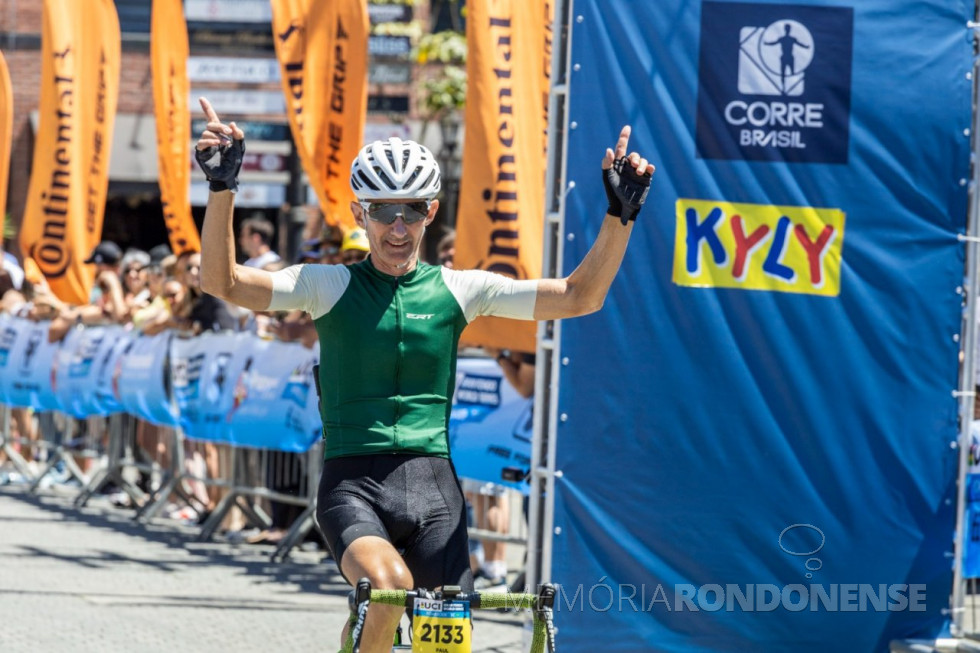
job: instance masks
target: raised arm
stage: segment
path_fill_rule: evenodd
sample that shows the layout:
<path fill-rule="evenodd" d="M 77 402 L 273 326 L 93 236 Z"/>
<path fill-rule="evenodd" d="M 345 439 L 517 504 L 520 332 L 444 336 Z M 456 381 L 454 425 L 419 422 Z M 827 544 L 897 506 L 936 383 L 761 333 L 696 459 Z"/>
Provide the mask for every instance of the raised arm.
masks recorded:
<path fill-rule="evenodd" d="M 607 149 L 602 166 L 609 207 L 595 242 L 580 264 L 568 277 L 561 279 L 541 279 L 538 285 L 533 319 L 544 320 L 568 318 L 595 312 L 602 307 L 610 287 L 621 265 L 634 224 L 635 218 L 645 199 L 655 167 L 634 151 L 626 156 L 631 127 L 626 125 L 621 131 L 615 150 Z"/>
<path fill-rule="evenodd" d="M 244 133 L 235 123 L 223 124 L 211 105 L 204 97 L 199 100 L 208 120 L 207 126 L 196 146 L 196 156 L 210 183 L 210 191 L 202 230 L 201 261 L 201 287 L 203 291 L 248 309 L 262 311 L 267 309 L 272 299 L 272 276 L 264 270 L 237 265 L 235 261 L 235 241 L 232 227 L 234 203 L 234 193 L 237 189 L 237 175 L 244 151 Z"/>

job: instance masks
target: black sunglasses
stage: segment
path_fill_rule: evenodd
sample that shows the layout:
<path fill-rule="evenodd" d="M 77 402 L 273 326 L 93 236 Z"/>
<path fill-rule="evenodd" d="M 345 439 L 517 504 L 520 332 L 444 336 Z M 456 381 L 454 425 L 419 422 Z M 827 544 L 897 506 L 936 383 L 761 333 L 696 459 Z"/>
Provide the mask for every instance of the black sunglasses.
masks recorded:
<path fill-rule="evenodd" d="M 407 203 L 363 202 L 359 203 L 370 219 L 389 226 L 394 223 L 398 217 L 402 217 L 405 224 L 413 224 L 426 218 L 431 205 L 430 201 L 422 201 Z"/>

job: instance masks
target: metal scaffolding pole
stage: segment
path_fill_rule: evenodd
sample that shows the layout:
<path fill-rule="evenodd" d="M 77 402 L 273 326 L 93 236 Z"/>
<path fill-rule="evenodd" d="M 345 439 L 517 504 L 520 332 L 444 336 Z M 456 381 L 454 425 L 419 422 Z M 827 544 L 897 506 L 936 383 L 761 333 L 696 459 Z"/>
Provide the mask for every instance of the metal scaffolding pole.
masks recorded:
<path fill-rule="evenodd" d="M 559 381 L 562 360 L 560 352 L 561 320 L 539 322 L 537 341 L 537 373 L 535 383 L 535 398 L 534 431 L 532 443 L 527 575 L 527 584 L 530 589 L 551 580 L 552 537 L 554 532 L 554 495 L 555 479 L 560 473 L 555 467 L 557 440 Z M 570 69 L 571 25 L 574 0 L 556 0 L 554 4 L 554 20 L 552 30 L 551 88 L 549 98 L 548 153 L 545 201 L 544 248 L 542 262 L 542 277 L 562 277 L 566 185 L 567 115 L 568 80 Z"/>
<path fill-rule="evenodd" d="M 969 210 L 967 234 L 959 238 L 966 243 L 966 280 L 962 346 L 963 358 L 958 395 L 960 428 L 959 441 L 959 464 L 957 486 L 957 501 L 953 571 L 953 591 L 951 599 L 952 635 L 964 636 L 965 596 L 965 580 L 962 568 L 967 526 L 966 521 L 966 485 L 975 397 L 976 359 L 978 333 L 976 316 L 980 279 L 978 275 L 978 252 L 980 248 L 980 192 L 980 166 L 977 161 L 980 154 L 980 114 L 977 109 L 980 102 L 980 87 L 977 82 L 980 65 L 975 57 L 972 73 L 973 89 L 972 155 L 972 177 L 969 189 Z M 974 22 L 969 25 L 976 32 L 980 25 Z M 974 12 L 975 21 L 979 10 L 975 3 Z"/>

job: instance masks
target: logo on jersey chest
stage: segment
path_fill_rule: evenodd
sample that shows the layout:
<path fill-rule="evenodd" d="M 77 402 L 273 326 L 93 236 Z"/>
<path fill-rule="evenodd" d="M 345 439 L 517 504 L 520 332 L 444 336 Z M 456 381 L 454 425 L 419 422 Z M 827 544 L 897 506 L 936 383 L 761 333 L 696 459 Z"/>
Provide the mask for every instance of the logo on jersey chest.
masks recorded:
<path fill-rule="evenodd" d="M 407 313 L 406 313 L 406 319 L 415 320 L 429 320 L 433 318 L 434 314 Z"/>

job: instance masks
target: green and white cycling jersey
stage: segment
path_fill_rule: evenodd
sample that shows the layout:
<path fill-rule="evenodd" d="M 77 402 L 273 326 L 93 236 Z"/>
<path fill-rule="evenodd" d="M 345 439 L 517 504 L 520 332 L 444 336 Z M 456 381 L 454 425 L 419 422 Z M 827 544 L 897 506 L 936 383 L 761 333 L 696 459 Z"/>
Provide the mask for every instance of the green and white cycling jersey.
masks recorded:
<path fill-rule="evenodd" d="M 539 281 L 519 281 L 481 270 L 461 271 L 419 263 L 415 270 L 397 278 L 378 271 L 369 259 L 354 265 L 298 265 L 273 273 L 273 295 L 268 311 L 300 309 L 311 314 L 320 339 L 321 416 L 324 428 L 325 458 L 382 453 L 411 453 L 449 457 L 448 424 L 455 384 L 458 339 L 465 326 L 479 315 L 532 320 Z"/>

